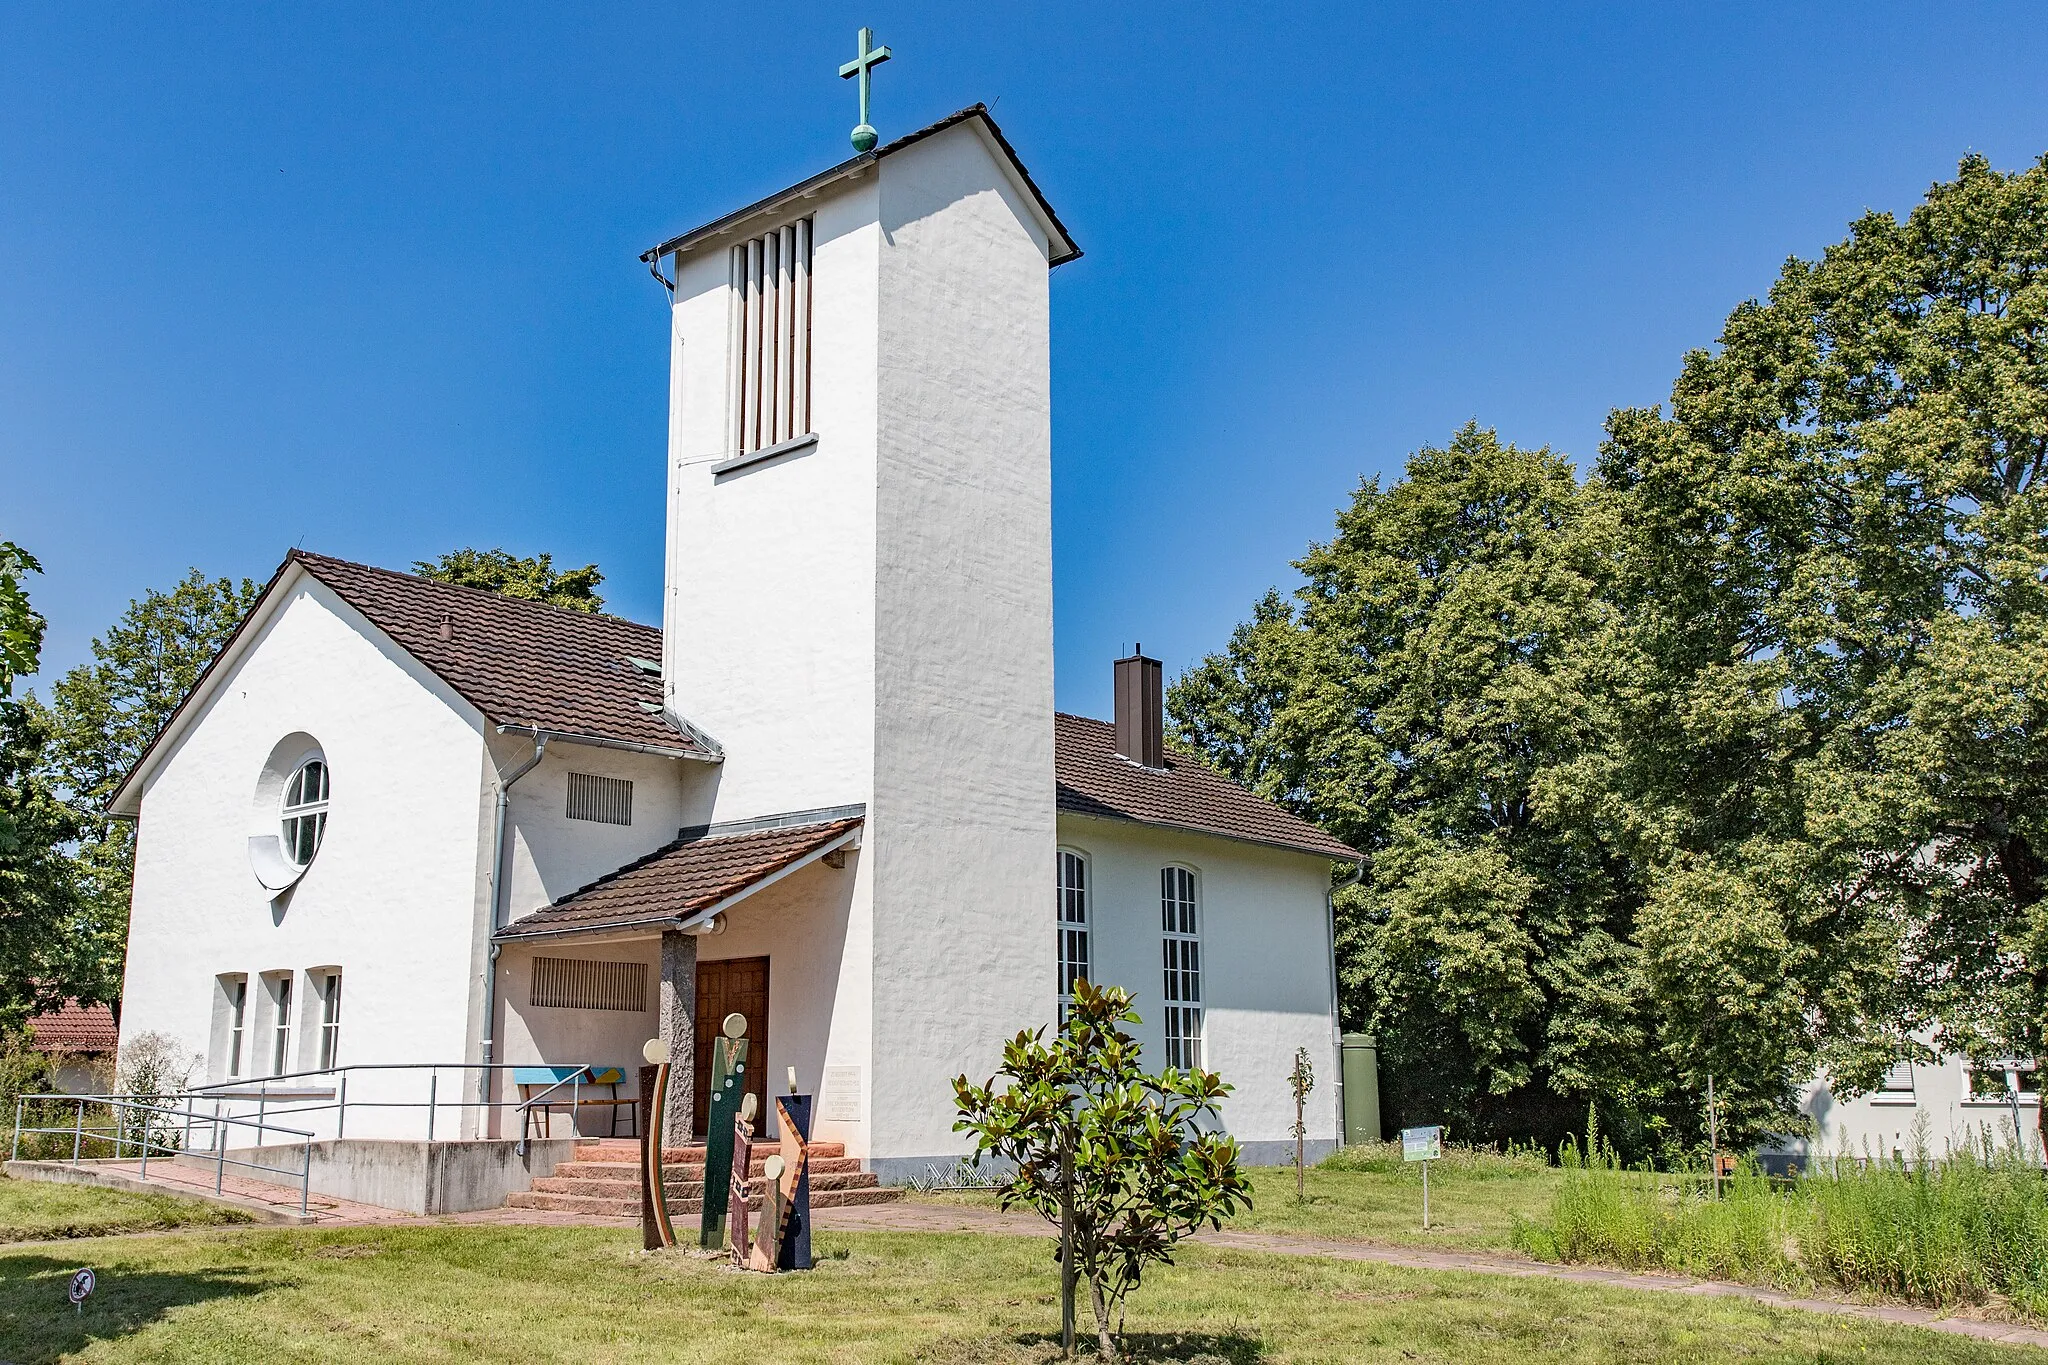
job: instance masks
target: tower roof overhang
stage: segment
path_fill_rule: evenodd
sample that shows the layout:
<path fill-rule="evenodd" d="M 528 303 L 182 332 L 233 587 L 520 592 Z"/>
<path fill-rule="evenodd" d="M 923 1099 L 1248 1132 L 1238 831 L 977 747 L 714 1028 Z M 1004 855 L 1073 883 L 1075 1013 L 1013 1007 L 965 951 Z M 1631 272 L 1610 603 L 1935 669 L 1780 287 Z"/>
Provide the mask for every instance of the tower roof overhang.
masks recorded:
<path fill-rule="evenodd" d="M 705 246 L 733 237 L 755 219 L 775 216 L 794 203 L 820 195 L 836 183 L 858 177 L 888 157 L 958 125 L 970 122 L 989 142 L 999 164 L 1004 166 L 1036 212 L 1049 244 L 1048 267 L 1057 267 L 1083 254 L 983 103 L 977 103 L 905 136 L 847 160 L 783 190 L 643 251 L 640 259 L 652 268 L 664 257 L 689 254 Z"/>

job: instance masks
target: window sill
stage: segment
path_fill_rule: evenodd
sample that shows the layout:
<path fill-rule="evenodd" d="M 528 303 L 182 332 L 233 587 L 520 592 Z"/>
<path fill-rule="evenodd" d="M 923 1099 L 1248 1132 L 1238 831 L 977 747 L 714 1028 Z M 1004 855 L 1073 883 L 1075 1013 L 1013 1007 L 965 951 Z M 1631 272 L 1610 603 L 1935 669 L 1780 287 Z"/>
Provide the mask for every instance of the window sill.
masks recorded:
<path fill-rule="evenodd" d="M 780 457 L 805 451 L 816 445 L 818 438 L 815 433 L 808 433 L 771 446 L 732 457 L 714 464 L 710 470 L 714 478 L 754 466 Z"/>
<path fill-rule="evenodd" d="M 1910 1094 L 1892 1093 L 1890 1094 L 1873 1094 L 1868 1098 L 1872 1104 L 1902 1107 L 1911 1107 L 1917 1105 L 1917 1096 Z"/>
<path fill-rule="evenodd" d="M 2010 1098 L 1973 1096 L 1962 1099 L 1959 1104 L 1964 1108 L 2011 1109 L 2013 1102 Z M 2040 1102 L 2037 1096 L 2024 1094 L 2018 1097 L 2018 1105 L 2023 1108 L 2037 1107 Z"/>

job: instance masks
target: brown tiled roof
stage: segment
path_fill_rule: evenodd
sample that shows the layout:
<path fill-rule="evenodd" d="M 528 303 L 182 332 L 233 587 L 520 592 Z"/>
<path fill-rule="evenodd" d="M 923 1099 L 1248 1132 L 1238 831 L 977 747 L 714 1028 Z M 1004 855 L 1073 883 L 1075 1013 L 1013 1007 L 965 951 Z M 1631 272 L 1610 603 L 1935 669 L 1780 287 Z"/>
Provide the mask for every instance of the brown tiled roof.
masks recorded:
<path fill-rule="evenodd" d="M 1362 855 L 1314 825 L 1251 792 L 1187 754 L 1167 748 L 1164 771 L 1145 768 L 1115 753 L 1115 728 L 1111 723 L 1060 713 L 1055 715 L 1055 765 L 1059 811 L 1178 828 L 1349 860 Z"/>
<path fill-rule="evenodd" d="M 655 928 L 681 921 L 776 874 L 859 828 L 863 819 L 852 817 L 724 835 L 691 833 L 507 926 L 497 937 L 510 940 L 635 927 Z"/>
<path fill-rule="evenodd" d="M 28 1022 L 37 1049 L 45 1052 L 75 1054 L 98 1054 L 116 1052 L 119 1033 L 110 1009 L 106 1004 L 81 1005 L 75 1000 L 70 1000 L 56 1010 L 32 1017 Z"/>
<path fill-rule="evenodd" d="M 715 747 L 670 725 L 661 713 L 661 679 L 631 662 L 637 658 L 658 666 L 662 652 L 661 630 L 612 616 L 581 612 L 295 550 L 286 563 L 297 562 L 497 724 L 715 757 Z"/>

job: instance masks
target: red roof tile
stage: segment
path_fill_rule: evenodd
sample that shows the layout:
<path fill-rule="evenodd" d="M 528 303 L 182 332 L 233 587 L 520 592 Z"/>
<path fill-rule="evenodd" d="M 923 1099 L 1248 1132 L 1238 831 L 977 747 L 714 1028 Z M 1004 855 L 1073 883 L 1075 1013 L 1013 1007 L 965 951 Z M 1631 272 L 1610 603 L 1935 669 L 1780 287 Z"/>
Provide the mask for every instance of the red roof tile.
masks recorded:
<path fill-rule="evenodd" d="M 682 732 L 664 719 L 660 678 L 632 662 L 638 658 L 658 667 L 662 648 L 660 629 L 607 615 L 586 613 L 295 550 L 290 556 L 495 723 L 713 757 L 717 750 L 701 736 Z"/>
<path fill-rule="evenodd" d="M 28 1022 L 37 1049 L 44 1052 L 79 1054 L 114 1053 L 118 1044 L 118 1030 L 109 1007 L 104 1004 L 82 1005 L 75 1000 L 70 1000 L 56 1010 L 32 1017 Z"/>
<path fill-rule="evenodd" d="M 1164 770 L 1150 770 L 1115 753 L 1115 726 L 1109 723 L 1061 713 L 1055 716 L 1055 762 L 1059 811 L 1178 828 L 1327 856 L 1333 859 L 1354 860 L 1363 856 L 1316 826 L 1249 791 L 1189 755 L 1168 747 Z"/>
<path fill-rule="evenodd" d="M 689 834 L 510 924 L 497 935 L 503 941 L 639 927 L 654 929 L 673 925 L 776 874 L 859 828 L 863 819 L 855 817 L 724 835 Z"/>

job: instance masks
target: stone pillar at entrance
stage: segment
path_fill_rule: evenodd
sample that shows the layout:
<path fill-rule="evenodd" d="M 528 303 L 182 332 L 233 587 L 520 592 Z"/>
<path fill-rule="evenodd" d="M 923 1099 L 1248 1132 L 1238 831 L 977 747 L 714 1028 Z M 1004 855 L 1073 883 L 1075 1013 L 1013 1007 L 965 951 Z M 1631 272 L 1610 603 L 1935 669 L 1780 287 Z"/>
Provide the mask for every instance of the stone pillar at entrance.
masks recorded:
<path fill-rule="evenodd" d="M 659 1030 L 661 1038 L 668 1044 L 672 1060 L 666 1110 L 662 1120 L 662 1142 L 667 1148 L 686 1145 L 692 1137 L 694 1110 L 697 937 L 680 931 L 665 931 L 662 938 Z"/>

